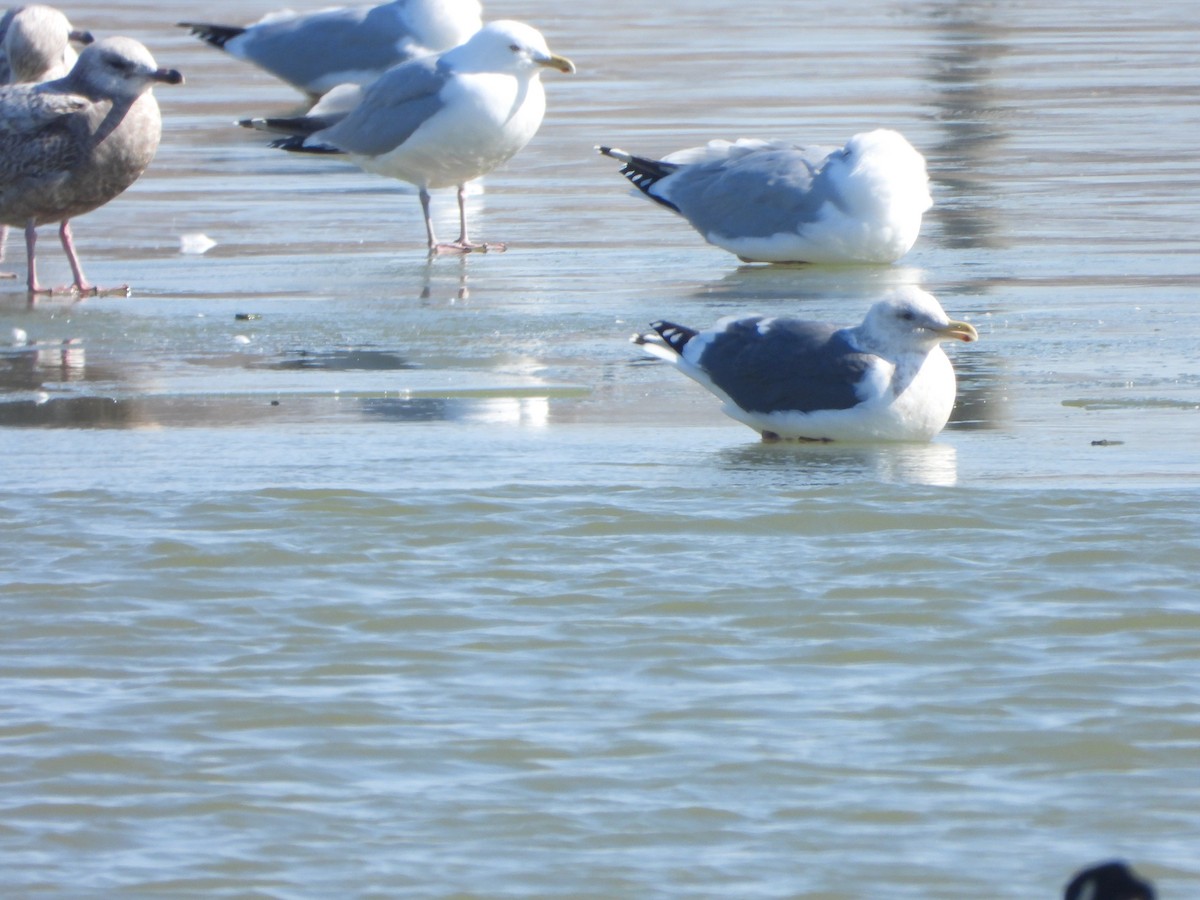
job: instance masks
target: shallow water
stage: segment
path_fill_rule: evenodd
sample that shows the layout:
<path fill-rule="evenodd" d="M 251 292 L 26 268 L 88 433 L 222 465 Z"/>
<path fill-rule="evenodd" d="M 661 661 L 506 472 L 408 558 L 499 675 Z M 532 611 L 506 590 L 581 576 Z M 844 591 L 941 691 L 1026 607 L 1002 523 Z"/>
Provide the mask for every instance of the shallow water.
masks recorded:
<path fill-rule="evenodd" d="M 477 236 L 510 241 L 508 253 L 426 262 L 417 200 L 410 190 L 331 160 L 286 157 L 230 121 L 297 108 L 295 93 L 171 27 L 196 13 L 141 2 L 67 7 L 77 26 L 136 35 L 189 82 L 157 90 L 167 127 L 155 165 L 128 194 L 74 224 L 88 276 L 133 294 L 29 304 L 18 284 L 0 288 L 0 339 L 21 328 L 35 344 L 0 348 L 2 655 L 0 860 L 14 896 L 1056 897 L 1073 868 L 1115 854 L 1132 860 L 1172 899 L 1200 890 L 1200 657 L 1200 370 L 1200 161 L 1194 151 L 1197 22 L 1188 5 L 828 2 L 786 15 L 764 1 L 594 5 L 496 2 L 488 14 L 534 22 L 581 71 L 548 79 L 549 115 L 536 141 L 471 197 Z M 982 332 L 979 344 L 950 348 L 961 380 L 956 418 L 932 446 L 857 447 L 762 445 L 700 389 L 626 343 L 630 332 L 658 316 L 703 326 L 730 312 L 757 310 L 852 322 L 887 284 L 917 282 Z M 936 202 L 914 251 L 894 268 L 745 267 L 627 189 L 596 142 L 657 155 L 714 137 L 763 136 L 834 142 L 876 124 L 900 128 L 929 158 Z M 70 278 L 50 233 L 41 244 L 45 280 Z M 180 253 L 180 236 L 199 232 L 218 243 L 203 256 Z M 203 17 L 243 22 L 245 4 L 217 0 Z M 11 239 L 6 267 L 23 269 L 21 241 Z M 453 198 L 436 206 L 450 234 Z"/>

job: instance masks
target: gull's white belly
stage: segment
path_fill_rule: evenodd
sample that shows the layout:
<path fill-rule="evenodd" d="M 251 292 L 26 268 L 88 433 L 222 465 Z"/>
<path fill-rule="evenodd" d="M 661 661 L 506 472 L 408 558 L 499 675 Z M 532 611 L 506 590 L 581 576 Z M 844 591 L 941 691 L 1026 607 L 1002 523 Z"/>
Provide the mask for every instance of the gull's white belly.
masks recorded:
<path fill-rule="evenodd" d="M 493 75 L 464 75 L 449 89 L 445 106 L 425 122 L 403 143 L 391 151 L 377 156 L 351 155 L 351 159 L 364 170 L 431 188 L 458 185 L 492 171 L 522 149 L 535 134 L 543 118 L 545 105 L 544 90 L 539 79 L 530 80 L 522 93 L 518 80 L 509 77 Z"/>

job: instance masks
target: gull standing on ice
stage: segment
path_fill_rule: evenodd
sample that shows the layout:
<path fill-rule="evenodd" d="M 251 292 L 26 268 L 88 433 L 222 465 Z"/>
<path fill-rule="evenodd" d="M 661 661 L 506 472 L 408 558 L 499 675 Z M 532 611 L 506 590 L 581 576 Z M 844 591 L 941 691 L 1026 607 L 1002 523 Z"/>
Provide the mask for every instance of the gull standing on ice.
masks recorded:
<path fill-rule="evenodd" d="M 663 358 L 723 400 L 726 414 L 760 432 L 764 440 L 794 439 L 818 441 L 929 441 L 946 425 L 956 397 L 954 369 L 939 343 L 944 340 L 976 341 L 978 331 L 968 323 L 950 320 L 932 295 L 908 285 L 873 305 L 860 325 L 844 328 L 806 320 L 755 316 L 723 319 L 711 330 L 700 332 L 665 321 L 654 322 L 650 333 L 635 335 L 632 340 L 651 354 Z"/>
<path fill-rule="evenodd" d="M 55 79 L 68 73 L 78 57 L 70 41 L 86 45 L 94 42 L 90 32 L 73 29 L 66 16 L 52 6 L 30 5 L 10 8 L 0 19 L 0 84 L 19 83 L 35 83 Z M 8 226 L 0 224 L 0 261 L 4 260 Z M 0 273 L 0 278 L 16 277 L 8 273 Z"/>
<path fill-rule="evenodd" d="M 753 140 L 713 141 L 705 146 L 679 151 L 658 160 L 635 156 L 613 147 L 597 147 L 598 151 L 623 163 L 621 171 L 644 195 L 683 216 L 708 241 L 749 262 L 804 263 L 891 263 L 909 252 L 919 233 L 923 213 L 932 205 L 924 157 L 899 133 L 884 128 L 854 135 L 842 148 Z"/>
<path fill-rule="evenodd" d="M 188 22 L 178 23 L 208 43 L 258 67 L 316 98 L 342 83 L 368 84 L 393 65 L 460 45 L 482 26 L 479 0 L 394 0 L 374 6 L 338 7 L 300 14 L 285 10 L 267 15 L 258 23 L 244 27 Z"/>
<path fill-rule="evenodd" d="M 571 74 L 576 69 L 570 60 L 551 53 L 539 31 L 518 21 L 500 20 L 486 24 L 465 43 L 435 57 L 425 57 L 392 68 L 364 90 L 360 101 L 348 113 L 295 119 L 303 133 L 274 142 L 272 146 L 299 152 L 344 153 L 361 169 L 417 185 L 431 254 L 505 249 L 505 244 L 473 243 L 468 238 L 465 204 L 465 183 L 495 169 L 525 147 L 540 127 L 545 108 L 545 93 L 539 76 L 545 67 Z M 438 243 L 431 220 L 429 188 L 457 186 L 461 234 L 456 242 Z"/>
<path fill-rule="evenodd" d="M 97 292 L 84 276 L 73 245 L 69 220 L 106 204 L 134 183 L 154 157 L 161 133 L 161 117 L 151 89 L 157 83 L 180 84 L 183 79 L 178 71 L 159 68 L 145 47 L 131 38 L 109 37 L 85 47 L 69 74 L 55 81 L 0 88 L 0 223 L 25 227 L 28 268 L 28 288 L 31 294 L 48 293 L 37 281 L 35 259 L 36 227 L 45 224 L 60 222 L 60 239 L 74 275 L 73 288 L 81 294 Z"/>

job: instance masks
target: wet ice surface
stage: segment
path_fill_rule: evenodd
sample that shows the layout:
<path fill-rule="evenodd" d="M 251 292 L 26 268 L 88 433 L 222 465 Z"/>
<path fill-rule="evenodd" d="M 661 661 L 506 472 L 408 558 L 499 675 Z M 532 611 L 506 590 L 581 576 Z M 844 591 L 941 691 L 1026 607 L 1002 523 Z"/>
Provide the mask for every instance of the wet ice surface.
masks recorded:
<path fill-rule="evenodd" d="M 60 892 L 348 893 L 870 897 L 1054 896 L 1074 867 L 1114 854 L 1135 860 L 1170 897 L 1195 892 L 1196 667 L 1198 318 L 1194 59 L 1197 25 L 1175 7 L 837 4 L 788 19 L 774 5 L 699 3 L 569 9 L 541 2 L 487 8 L 535 24 L 581 71 L 546 77 L 550 111 L 537 139 L 470 197 L 477 236 L 511 243 L 508 253 L 427 261 L 416 194 L 341 162 L 272 152 L 233 119 L 296 109 L 297 95 L 170 26 L 181 15 L 134 4 L 70 9 L 76 25 L 133 34 L 189 82 L 157 90 L 166 125 L 158 160 L 131 192 L 74 224 L 88 276 L 132 295 L 27 302 L 19 284 L 0 284 L 0 443 L 9 478 L 0 499 L 5 526 L 6 856 L 11 884 Z M 628 344 L 628 335 L 660 316 L 697 326 L 750 310 L 855 323 L 881 289 L 916 282 L 982 333 L 978 344 L 951 347 L 961 386 L 954 421 L 930 447 L 763 446 L 698 387 Z M 893 268 L 743 267 L 668 213 L 634 196 L 594 143 L 657 155 L 717 137 L 761 136 L 832 142 L 880 124 L 900 129 L 928 157 L 936 201 L 914 251 Z M 40 245 L 45 280 L 70 278 L 49 230 Z M 235 23 L 250 13 L 222 1 L 205 16 Z M 434 204 L 444 231 L 454 225 L 453 196 Z M 4 267 L 23 270 L 22 241 L 13 236 Z"/>

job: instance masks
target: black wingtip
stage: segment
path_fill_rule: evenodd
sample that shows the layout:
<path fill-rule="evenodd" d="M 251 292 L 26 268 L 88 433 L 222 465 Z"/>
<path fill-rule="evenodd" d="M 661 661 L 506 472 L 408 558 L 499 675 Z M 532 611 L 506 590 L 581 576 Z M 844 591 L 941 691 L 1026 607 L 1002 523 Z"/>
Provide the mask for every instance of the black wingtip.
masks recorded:
<path fill-rule="evenodd" d="M 682 355 L 684 348 L 690 340 L 698 334 L 696 330 L 671 322 L 659 320 L 650 324 L 652 331 L 656 331 L 666 344 L 678 354 Z"/>
<path fill-rule="evenodd" d="M 334 123 L 335 119 L 327 117 L 301 116 L 292 117 L 258 117 L 247 119 L 237 120 L 236 124 L 244 128 L 302 138 L 306 137 L 315 133 Z"/>
<path fill-rule="evenodd" d="M 615 159 L 622 163 L 620 171 L 635 187 L 652 200 L 674 211 L 679 212 L 677 205 L 650 191 L 657 182 L 678 170 L 678 165 L 664 161 L 635 156 L 613 147 L 597 146 L 597 151 L 601 154 Z"/>
<path fill-rule="evenodd" d="M 210 23 L 178 22 L 176 26 L 190 29 L 191 33 L 212 46 L 223 49 L 228 41 L 244 33 L 246 28 L 237 26 L 228 26 Z"/>
<path fill-rule="evenodd" d="M 330 155 L 343 153 L 340 149 L 324 144 L 306 144 L 307 135 L 292 135 L 271 141 L 267 146 L 291 152 Z"/>

